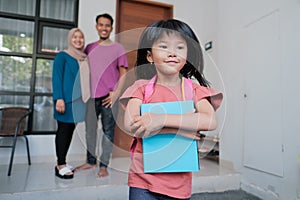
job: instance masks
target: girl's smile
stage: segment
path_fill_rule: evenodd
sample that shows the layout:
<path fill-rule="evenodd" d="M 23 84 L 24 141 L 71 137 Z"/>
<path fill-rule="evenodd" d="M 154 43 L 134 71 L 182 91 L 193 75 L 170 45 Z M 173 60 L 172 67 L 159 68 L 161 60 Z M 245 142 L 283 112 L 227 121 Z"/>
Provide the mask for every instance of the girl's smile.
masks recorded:
<path fill-rule="evenodd" d="M 174 33 L 163 33 L 161 37 L 153 44 L 151 52 L 149 50 L 147 57 L 147 58 L 150 63 L 154 63 L 158 74 L 165 75 L 177 75 L 181 69 L 182 69 L 186 62 L 187 54 L 187 44 L 184 38 L 178 34 Z"/>

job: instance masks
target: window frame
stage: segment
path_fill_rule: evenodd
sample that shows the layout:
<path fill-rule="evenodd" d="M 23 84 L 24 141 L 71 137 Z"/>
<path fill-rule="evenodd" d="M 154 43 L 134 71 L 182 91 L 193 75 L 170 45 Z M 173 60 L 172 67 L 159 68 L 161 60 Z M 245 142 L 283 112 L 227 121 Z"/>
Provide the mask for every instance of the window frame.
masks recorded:
<path fill-rule="evenodd" d="M 38 38 L 37 50 L 37 54 L 42 55 L 56 55 L 56 53 L 54 53 L 42 51 L 42 47 L 43 43 L 42 44 L 43 36 L 43 28 L 45 27 L 58 28 L 67 29 L 71 29 L 75 26 L 74 25 L 69 23 L 70 24 L 55 24 L 51 22 L 48 22 L 44 21 L 39 23 L 41 24 L 38 27 L 38 35 L 42 36 Z"/>
<path fill-rule="evenodd" d="M 42 46 L 43 32 L 43 27 L 47 26 L 51 27 L 58 28 L 70 29 L 78 26 L 79 4 L 79 0 L 75 0 L 74 9 L 74 22 L 69 21 L 59 20 L 40 17 L 40 10 L 41 0 L 36 0 L 35 15 L 33 16 L 26 15 L 0 11 L 0 18 L 6 18 L 15 20 L 30 21 L 34 23 L 33 42 L 33 53 L 12 52 L 8 52 L 0 51 L 0 56 L 15 56 L 28 58 L 32 58 L 31 78 L 30 83 L 30 92 L 22 91 L 0 91 L 0 95 L 29 96 L 29 103 L 28 107 L 33 110 L 35 97 L 39 96 L 43 97 L 44 96 L 49 97 L 53 96 L 51 92 L 47 93 L 43 93 L 35 91 L 36 83 L 36 79 L 37 59 L 48 59 L 53 60 L 57 53 L 45 52 L 41 51 Z M 39 131 L 33 130 L 33 112 L 29 117 L 27 123 L 27 131 L 25 131 L 25 134 L 45 135 L 50 134 L 54 134 L 55 132 L 54 130 L 44 131 Z"/>

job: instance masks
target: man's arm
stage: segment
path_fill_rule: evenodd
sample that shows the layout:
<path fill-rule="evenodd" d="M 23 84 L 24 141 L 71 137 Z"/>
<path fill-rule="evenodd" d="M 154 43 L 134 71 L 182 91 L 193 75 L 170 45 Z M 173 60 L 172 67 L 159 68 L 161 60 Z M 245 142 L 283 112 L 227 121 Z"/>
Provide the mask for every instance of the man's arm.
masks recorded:
<path fill-rule="evenodd" d="M 123 86 L 125 82 L 125 76 L 124 76 L 127 72 L 127 68 L 123 66 L 121 66 L 117 69 L 119 69 L 120 76 L 115 90 L 110 92 L 108 97 L 103 100 L 103 105 L 106 107 L 111 107 L 120 96 L 122 91 Z"/>

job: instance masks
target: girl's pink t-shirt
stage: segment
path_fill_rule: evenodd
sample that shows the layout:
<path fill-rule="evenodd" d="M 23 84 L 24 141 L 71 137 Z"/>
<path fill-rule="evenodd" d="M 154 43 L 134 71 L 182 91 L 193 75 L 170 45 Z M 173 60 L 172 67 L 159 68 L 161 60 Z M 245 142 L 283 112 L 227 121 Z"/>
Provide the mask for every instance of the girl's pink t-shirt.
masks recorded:
<path fill-rule="evenodd" d="M 169 196 L 176 198 L 188 198 L 191 196 L 192 182 L 192 172 L 164 173 L 144 173 L 143 170 L 142 143 L 142 139 L 137 138 L 135 147 L 129 172 L 128 181 L 128 185 L 131 187 L 146 189 L 152 192 L 163 194 Z M 147 101 L 148 103 L 178 101 L 182 100 L 181 90 L 181 86 L 168 87 L 157 84 L 155 84 L 153 93 L 152 94 Z M 207 98 L 214 108 L 216 110 L 220 105 L 223 98 L 222 93 L 216 91 L 210 88 L 204 87 L 194 83 L 192 84 L 194 95 L 194 102 L 197 102 L 203 98 Z M 129 99 L 132 98 L 137 98 L 143 100 L 145 93 L 145 87 L 149 80 L 137 80 L 132 86 L 128 88 L 120 98 L 121 105 L 125 108 Z M 159 163 L 159 157 L 157 161 Z"/>

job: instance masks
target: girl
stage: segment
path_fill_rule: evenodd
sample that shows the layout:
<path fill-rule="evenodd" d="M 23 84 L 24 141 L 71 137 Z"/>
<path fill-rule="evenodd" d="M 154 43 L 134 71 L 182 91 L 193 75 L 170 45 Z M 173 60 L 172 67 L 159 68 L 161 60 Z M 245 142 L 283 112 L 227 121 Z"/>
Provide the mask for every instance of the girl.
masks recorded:
<path fill-rule="evenodd" d="M 83 73 L 83 69 L 88 70 L 86 55 L 83 51 L 84 47 L 84 36 L 82 31 L 78 28 L 74 28 L 69 31 L 68 38 L 68 49 L 57 54 L 54 60 L 52 79 L 54 108 L 54 117 L 57 121 L 57 130 L 55 140 L 57 161 L 57 165 L 55 168 L 55 175 L 60 178 L 67 179 L 73 178 L 73 167 L 66 164 L 66 157 L 72 138 L 75 127 L 77 122 L 84 121 L 85 115 L 85 103 L 82 101 L 86 101 L 89 95 L 89 85 L 84 85 L 80 83 L 85 75 L 89 76 L 89 72 L 79 75 L 79 71 Z M 85 90 L 81 90 L 81 86 L 84 86 L 84 89 L 88 92 L 82 92 Z"/>
<path fill-rule="evenodd" d="M 222 100 L 222 94 L 213 90 L 208 87 L 208 81 L 204 78 L 203 71 L 203 57 L 200 44 L 195 34 L 187 24 L 178 20 L 170 19 L 172 20 L 154 22 L 145 29 L 141 36 L 137 53 L 136 74 L 139 80 L 126 90 L 120 99 L 122 105 L 125 109 L 124 129 L 128 132 L 135 138 L 132 145 L 133 155 L 129 173 L 128 184 L 130 188 L 129 195 L 129 200 L 140 199 L 189 199 L 191 195 L 192 172 L 164 173 L 143 173 L 142 145 L 142 138 L 158 133 L 163 134 L 162 128 L 171 128 L 178 129 L 177 133 L 187 137 L 199 139 L 198 131 L 205 130 L 214 130 L 217 126 L 217 122 L 215 111 L 219 106 Z M 178 101 L 185 99 L 186 89 L 182 84 L 192 78 L 194 78 L 201 84 L 191 83 L 191 98 L 194 102 L 195 112 L 180 115 L 145 113 L 140 116 L 140 105 L 143 103 L 148 103 Z M 149 95 L 145 95 L 145 88 L 150 85 L 154 91 Z"/>

